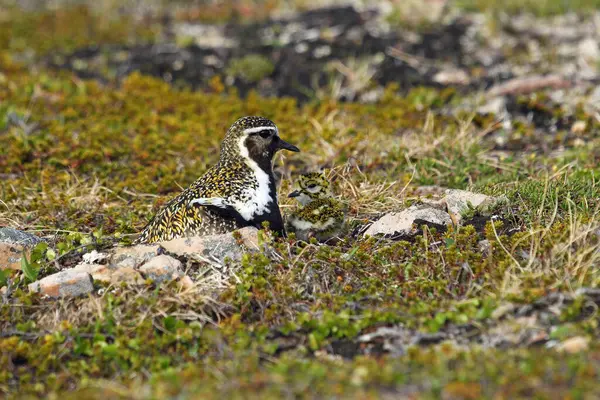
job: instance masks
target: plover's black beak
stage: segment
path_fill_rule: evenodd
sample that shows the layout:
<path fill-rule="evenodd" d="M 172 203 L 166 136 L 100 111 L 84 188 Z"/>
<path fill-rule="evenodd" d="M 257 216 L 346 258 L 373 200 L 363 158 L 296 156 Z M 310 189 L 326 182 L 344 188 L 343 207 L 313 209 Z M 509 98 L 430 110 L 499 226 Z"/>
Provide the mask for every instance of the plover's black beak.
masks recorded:
<path fill-rule="evenodd" d="M 300 196 L 300 191 L 298 190 L 296 190 L 292 192 L 288 195 L 288 198 L 292 198 Z"/>
<path fill-rule="evenodd" d="M 276 144 L 276 148 L 277 150 L 282 149 L 288 150 L 294 152 L 300 152 L 299 148 L 287 142 L 280 138 L 279 137 Z"/>

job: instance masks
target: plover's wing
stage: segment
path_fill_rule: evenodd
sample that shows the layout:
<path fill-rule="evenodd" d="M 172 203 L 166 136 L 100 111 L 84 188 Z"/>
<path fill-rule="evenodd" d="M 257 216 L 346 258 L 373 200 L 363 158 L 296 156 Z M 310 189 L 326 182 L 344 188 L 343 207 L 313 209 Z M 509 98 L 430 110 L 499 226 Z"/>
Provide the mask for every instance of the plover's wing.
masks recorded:
<path fill-rule="evenodd" d="M 188 203 L 188 207 L 202 207 L 211 212 L 218 215 L 223 218 L 236 220 L 239 224 L 245 224 L 245 221 L 236 209 L 233 204 L 229 203 L 226 198 L 220 197 L 200 197 L 191 199 Z"/>

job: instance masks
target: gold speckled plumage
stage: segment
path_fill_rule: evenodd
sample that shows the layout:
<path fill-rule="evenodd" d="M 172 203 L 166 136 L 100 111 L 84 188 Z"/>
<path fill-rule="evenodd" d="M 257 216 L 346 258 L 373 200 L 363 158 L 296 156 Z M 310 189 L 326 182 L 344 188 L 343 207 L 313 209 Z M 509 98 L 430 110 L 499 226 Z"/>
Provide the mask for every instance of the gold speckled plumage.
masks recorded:
<path fill-rule="evenodd" d="M 259 226 L 264 220 L 268 221 L 279 230 L 284 230 L 277 200 L 271 166 L 271 160 L 275 151 L 282 148 L 294 151 L 299 151 L 295 147 L 278 138 L 276 125 L 271 121 L 260 117 L 244 117 L 237 121 L 230 127 L 222 144 L 219 162 L 180 194 L 171 200 L 153 217 L 137 239 L 136 243 L 150 243 L 169 240 L 180 237 L 226 233 L 245 226 Z M 274 137 L 262 139 L 253 137 L 252 142 L 247 141 L 248 136 L 261 132 L 262 127 Z M 257 155 L 250 154 L 253 147 L 262 142 L 271 147 L 260 148 L 261 153 Z M 212 206 L 219 203 L 223 206 Z"/>
<path fill-rule="evenodd" d="M 307 240 L 311 237 L 315 237 L 318 241 L 324 242 L 340 234 L 344 228 L 345 210 L 343 203 L 332 197 L 330 190 L 330 184 L 324 174 L 313 172 L 301 176 L 297 184 L 298 188 L 288 196 L 297 198 L 301 205 L 297 210 L 288 216 L 286 225 L 288 230 L 295 233 L 298 239 L 303 240 Z"/>

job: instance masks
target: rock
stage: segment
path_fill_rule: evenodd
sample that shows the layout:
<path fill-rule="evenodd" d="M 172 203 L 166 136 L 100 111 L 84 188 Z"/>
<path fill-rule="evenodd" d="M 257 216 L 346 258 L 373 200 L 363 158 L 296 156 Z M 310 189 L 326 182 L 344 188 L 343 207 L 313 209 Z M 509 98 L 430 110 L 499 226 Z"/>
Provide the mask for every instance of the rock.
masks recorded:
<path fill-rule="evenodd" d="M 453 69 L 448 69 L 437 72 L 433 77 L 433 81 L 445 85 L 468 85 L 470 82 L 470 78 L 468 74 L 464 70 L 460 69 Z"/>
<path fill-rule="evenodd" d="M 576 134 L 580 134 L 584 132 L 587 128 L 587 123 L 586 121 L 578 120 L 571 126 L 571 132 Z"/>
<path fill-rule="evenodd" d="M 43 240 L 36 236 L 32 234 L 26 232 L 11 228 L 0 228 L 0 243 L 6 243 L 19 244 L 25 246 L 34 246 L 43 241 Z"/>
<path fill-rule="evenodd" d="M 511 314 L 515 311 L 516 307 L 514 304 L 510 303 L 503 303 L 505 304 L 501 304 L 492 312 L 491 317 L 493 319 L 500 319 L 507 315 Z"/>
<path fill-rule="evenodd" d="M 155 244 L 156 245 L 138 245 L 131 247 L 127 247 L 119 248 L 112 256 L 110 260 L 110 266 L 115 267 L 122 267 L 137 268 L 159 254 L 159 246 Z"/>
<path fill-rule="evenodd" d="M 478 242 L 478 249 L 480 253 L 481 253 L 483 257 L 488 257 L 491 253 L 491 245 L 490 241 L 486 239 L 487 240 L 482 240 Z"/>
<path fill-rule="evenodd" d="M 542 330 L 537 332 L 532 332 L 531 336 L 526 339 L 526 343 L 524 343 L 528 346 L 538 346 L 546 343 L 549 341 L 549 337 L 548 333 Z"/>
<path fill-rule="evenodd" d="M 589 37 L 584 39 L 580 42 L 578 46 L 578 50 L 580 57 L 588 62 L 595 63 L 600 59 L 600 48 L 597 40 L 591 37 Z"/>
<path fill-rule="evenodd" d="M 520 77 L 512 79 L 494 86 L 488 90 L 487 95 L 490 97 L 494 97 L 508 95 L 527 94 L 544 89 L 556 89 L 569 88 L 573 85 L 571 81 L 558 75 L 552 75 L 542 76 L 536 75 L 534 76 Z"/>
<path fill-rule="evenodd" d="M 21 258 L 24 251 L 28 256 L 30 249 L 42 241 L 39 237 L 26 232 L 21 231 L 11 228 L 0 228 L 0 269 L 6 269 L 21 270 Z"/>
<path fill-rule="evenodd" d="M 600 111 L 600 85 L 599 85 L 591 92 L 587 100 L 585 101 L 584 106 L 586 110 L 586 112 L 591 113 Z"/>
<path fill-rule="evenodd" d="M 437 198 L 438 198 L 444 195 L 446 188 L 436 185 L 428 185 L 424 186 L 421 186 L 414 188 L 411 194 L 421 197 L 427 196 L 431 196 Z"/>
<path fill-rule="evenodd" d="M 157 283 L 173 280 L 184 276 L 182 269 L 182 263 L 178 260 L 167 255 L 160 255 L 153 258 L 142 266 L 140 267 L 140 271 L 146 278 L 150 278 Z"/>
<path fill-rule="evenodd" d="M 580 288 L 575 291 L 575 296 L 579 297 L 580 296 L 584 296 L 586 297 L 595 303 L 595 304 L 600 305 L 600 288 L 596 288 L 585 287 L 581 288 Z"/>
<path fill-rule="evenodd" d="M 103 253 L 99 253 L 96 249 L 91 252 L 87 253 L 83 255 L 83 261 L 87 264 L 95 264 L 99 262 L 100 261 L 102 261 L 108 257 L 108 255 Z"/>
<path fill-rule="evenodd" d="M 188 290 L 194 287 L 194 283 L 192 279 L 187 275 L 185 275 L 179 280 L 179 284 L 182 290 Z"/>
<path fill-rule="evenodd" d="M 91 264 L 80 264 L 71 269 L 75 271 L 82 271 L 90 274 L 95 282 L 96 281 L 116 285 L 121 283 L 134 284 L 144 284 L 145 280 L 139 272 L 130 267 L 110 267 L 105 265 Z"/>
<path fill-rule="evenodd" d="M 429 207 L 437 209 L 442 211 L 446 211 L 446 204 L 444 200 L 445 199 L 443 199 L 442 199 L 420 198 L 421 203 Z"/>
<path fill-rule="evenodd" d="M 23 252 L 25 249 L 23 246 L 14 244 L 4 243 L 0 243 L 0 270 L 7 269 L 20 270 L 21 266 L 21 259 Z"/>
<path fill-rule="evenodd" d="M 446 190 L 446 195 L 444 199 L 446 203 L 448 212 L 452 217 L 456 223 L 460 223 L 462 213 L 469 209 L 469 206 L 476 208 L 481 212 L 486 213 L 491 207 L 497 203 L 500 199 L 489 196 L 483 194 L 475 193 L 463 190 L 453 189 Z"/>
<path fill-rule="evenodd" d="M 246 249 L 251 250 L 259 250 L 258 239 L 258 230 L 253 227 L 247 227 L 234 232 L 217 235 L 201 236 L 185 238 L 180 238 L 165 242 L 159 244 L 168 252 L 180 256 L 188 256 L 200 261 L 204 261 L 222 263 L 227 258 L 234 260 L 240 260 Z M 240 244 L 234 236 L 234 234 L 240 234 Z"/>
<path fill-rule="evenodd" d="M 224 27 L 205 24 L 191 23 L 179 23 L 174 25 L 175 35 L 179 38 L 189 38 L 193 40 L 193 43 L 202 48 L 232 48 L 238 45 L 237 41 L 225 33 Z M 166 48 L 163 50 L 172 54 L 177 49 Z"/>
<path fill-rule="evenodd" d="M 572 353 L 577 353 L 581 352 L 585 350 L 589 347 L 589 339 L 581 336 L 578 336 L 567 339 L 555 347 L 559 351 L 574 354 Z"/>
<path fill-rule="evenodd" d="M 116 285 L 122 283 L 133 285 L 141 285 L 145 284 L 145 280 L 139 272 L 132 268 L 128 267 L 121 267 L 111 272 L 110 277 L 110 283 Z"/>
<path fill-rule="evenodd" d="M 506 100 L 504 96 L 494 97 L 487 100 L 485 104 L 477 108 L 477 112 L 481 114 L 492 114 L 498 116 L 502 116 L 506 114 Z"/>
<path fill-rule="evenodd" d="M 413 337 L 412 342 L 413 344 L 425 346 L 439 343 L 447 339 L 448 335 L 442 332 L 435 333 L 418 333 Z"/>
<path fill-rule="evenodd" d="M 80 271 L 85 272 L 91 275 L 94 281 L 110 282 L 110 276 L 113 270 L 111 270 L 107 265 L 91 264 L 83 263 L 79 264 L 72 268 L 73 271 Z"/>
<path fill-rule="evenodd" d="M 73 297 L 89 293 L 93 291 L 93 285 L 91 275 L 84 271 L 78 271 L 71 269 L 53 274 L 30 284 L 29 286 L 29 290 L 53 297 Z"/>
<path fill-rule="evenodd" d="M 437 225 L 444 228 L 452 223 L 449 215 L 444 211 L 426 206 L 418 206 L 414 205 L 400 212 L 393 212 L 385 215 L 371 225 L 364 234 L 364 236 L 374 236 L 380 234 L 388 236 L 408 236 L 416 233 L 416 229 L 412 225 L 429 224 Z"/>

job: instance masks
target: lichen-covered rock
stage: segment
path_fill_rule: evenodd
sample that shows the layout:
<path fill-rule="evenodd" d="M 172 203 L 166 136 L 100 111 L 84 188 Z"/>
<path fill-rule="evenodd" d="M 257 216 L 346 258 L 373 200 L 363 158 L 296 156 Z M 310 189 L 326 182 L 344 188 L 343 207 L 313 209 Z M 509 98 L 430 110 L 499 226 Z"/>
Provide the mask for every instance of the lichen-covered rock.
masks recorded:
<path fill-rule="evenodd" d="M 12 228 L 5 227 L 7 228 L 0 228 L 0 243 L 6 243 L 19 244 L 25 246 L 34 246 L 39 243 L 43 241 L 43 240 L 36 236 L 27 232 L 22 231 Z"/>
<path fill-rule="evenodd" d="M 445 227 L 452 223 L 449 215 L 445 212 L 439 209 L 426 206 L 420 206 L 416 205 L 408 208 L 400 212 L 393 212 L 385 215 L 371 225 L 364 234 L 364 236 L 374 236 L 380 234 L 388 236 L 409 236 L 417 233 L 417 225 L 424 224 L 430 224 Z"/>
<path fill-rule="evenodd" d="M 185 275 L 179 279 L 179 285 L 181 289 L 186 290 L 190 289 L 194 287 L 194 283 L 192 279 L 187 275 Z"/>
<path fill-rule="evenodd" d="M 587 350 L 589 346 L 589 339 L 581 336 L 576 336 L 568 339 L 559 344 L 556 348 L 559 351 L 573 354 L 574 353 L 578 353 Z"/>
<path fill-rule="evenodd" d="M 22 253 L 25 249 L 22 245 L 7 243 L 0 243 L 0 270 L 5 269 L 9 269 L 18 270 L 20 269 Z"/>
<path fill-rule="evenodd" d="M 90 252 L 83 255 L 83 262 L 87 264 L 97 264 L 102 261 L 106 259 L 108 256 L 107 254 L 101 253 L 94 249 Z"/>
<path fill-rule="evenodd" d="M 145 281 L 141 274 L 136 270 L 130 267 L 111 267 L 106 265 L 96 264 L 89 264 L 81 263 L 70 270 L 82 271 L 90 274 L 94 281 L 117 285 L 123 282 L 130 284 L 143 284 Z"/>
<path fill-rule="evenodd" d="M 184 276 L 182 269 L 182 263 L 178 260 L 167 255 L 160 255 L 153 258 L 140 267 L 140 272 L 147 278 L 151 279 L 157 283 L 174 280 Z"/>
<path fill-rule="evenodd" d="M 27 255 L 30 249 L 42 241 L 39 237 L 26 232 L 11 228 L 0 228 L 0 269 L 10 269 L 19 270 L 21 267 L 21 258 L 24 251 Z"/>
<path fill-rule="evenodd" d="M 468 85 L 470 81 L 470 77 L 464 70 L 456 68 L 450 68 L 439 71 L 433 77 L 433 81 L 445 85 Z"/>
<path fill-rule="evenodd" d="M 251 227 L 247 227 L 231 233 L 217 235 L 201 236 L 185 238 L 180 238 L 165 242 L 159 244 L 168 252 L 180 256 L 185 256 L 193 258 L 200 261 L 205 261 L 221 263 L 227 258 L 234 260 L 240 260 L 245 251 L 259 250 L 258 237 L 258 229 Z M 239 235 L 239 240 L 235 237 Z"/>
<path fill-rule="evenodd" d="M 444 199 L 447 206 L 447 210 L 457 224 L 462 220 L 461 214 L 466 211 L 471 207 L 475 208 L 481 212 L 486 213 L 496 204 L 502 200 L 502 199 L 468 191 L 456 189 L 447 189 Z"/>
<path fill-rule="evenodd" d="M 78 271 L 71 269 L 50 275 L 29 285 L 29 291 L 36 292 L 53 297 L 73 297 L 89 293 L 93 291 L 93 282 L 90 274 L 84 271 Z"/>
<path fill-rule="evenodd" d="M 487 257 L 491 254 L 492 246 L 491 248 L 491 243 L 490 241 L 486 239 L 487 240 L 482 240 L 478 242 L 478 249 L 481 254 L 485 257 Z"/>
<path fill-rule="evenodd" d="M 145 283 L 145 280 L 140 273 L 136 270 L 130 267 L 121 267 L 114 270 L 110 272 L 110 284 L 116 285 L 122 283 L 133 285 L 141 285 Z"/>
<path fill-rule="evenodd" d="M 91 275 L 94 281 L 110 282 L 110 275 L 114 270 L 110 269 L 107 265 L 95 264 L 81 263 L 83 264 L 79 264 L 72 268 L 73 271 L 80 271 L 85 272 Z"/>
<path fill-rule="evenodd" d="M 159 245 L 137 245 L 130 247 L 122 247 L 115 251 L 110 260 L 110 265 L 114 267 L 122 267 L 137 268 L 159 254 Z"/>

